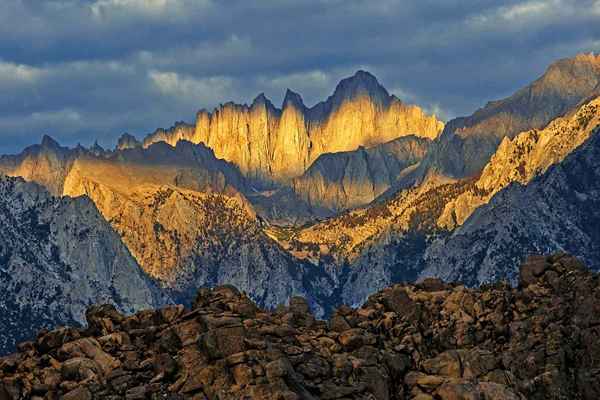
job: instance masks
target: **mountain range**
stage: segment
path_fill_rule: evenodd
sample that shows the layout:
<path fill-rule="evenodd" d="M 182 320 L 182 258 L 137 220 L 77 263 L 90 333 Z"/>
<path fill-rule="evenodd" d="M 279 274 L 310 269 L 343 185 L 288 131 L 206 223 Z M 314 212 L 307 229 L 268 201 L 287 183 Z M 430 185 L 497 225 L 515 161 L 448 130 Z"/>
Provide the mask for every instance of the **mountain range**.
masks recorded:
<path fill-rule="evenodd" d="M 339 304 L 361 305 L 372 293 L 398 282 L 420 280 L 433 276 L 474 286 L 505 279 L 516 285 L 518 264 L 529 254 L 567 251 L 583 259 L 593 269 L 598 269 L 597 186 L 600 176 L 600 56 L 586 54 L 554 62 L 539 79 L 502 100 L 491 102 L 471 115 L 444 122 L 388 93 L 372 74 L 362 71 L 340 82 L 329 99 L 307 108 L 298 94 L 288 90 L 280 109 L 261 94 L 248 105 L 225 103 L 211 112 L 201 110 L 193 124 L 178 122 L 170 129 L 159 129 L 141 139 L 125 133 L 111 151 L 98 146 L 65 148 L 48 136 L 19 154 L 0 156 L 0 216 L 10 227 L 0 237 L 0 289 L 10 294 L 0 305 L 11 316 L 2 327 L 9 333 L 0 345 L 0 351 L 10 350 L 17 341 L 48 325 L 83 323 L 84 305 L 108 301 L 124 313 L 175 303 L 190 305 L 198 288 L 231 284 L 246 292 L 259 306 L 272 309 L 300 294 L 318 317 L 328 316 Z M 25 311 L 32 320 L 17 318 Z M 48 288 L 40 289 L 41 280 L 48 282 Z"/>

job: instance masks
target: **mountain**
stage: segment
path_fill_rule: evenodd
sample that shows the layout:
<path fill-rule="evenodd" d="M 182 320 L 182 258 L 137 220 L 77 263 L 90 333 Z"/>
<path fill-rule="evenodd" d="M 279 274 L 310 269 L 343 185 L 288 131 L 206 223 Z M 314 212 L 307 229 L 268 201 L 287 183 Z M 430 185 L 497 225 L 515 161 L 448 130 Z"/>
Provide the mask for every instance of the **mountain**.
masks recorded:
<path fill-rule="evenodd" d="M 310 206 L 326 208 L 334 213 L 370 203 L 389 188 L 408 168 L 416 165 L 424 157 L 431 140 L 410 135 L 406 136 L 369 148 L 360 147 L 353 151 L 321 154 L 315 161 L 300 177 L 294 179 L 292 184 L 295 192 Z"/>
<path fill-rule="evenodd" d="M 122 150 L 133 149 L 141 147 L 142 145 L 133 135 L 126 133 L 124 133 L 118 140 L 117 147 L 116 145 L 116 150 Z"/>
<path fill-rule="evenodd" d="M 589 139 L 561 162 L 553 165 L 542 175 L 532 180 L 525 186 L 519 183 L 512 183 L 493 197 L 489 203 L 480 207 L 459 227 L 447 238 L 431 245 L 425 256 L 425 269 L 421 276 L 438 276 L 449 280 L 460 279 L 467 284 L 474 285 L 505 278 L 515 282 L 517 275 L 515 265 L 528 254 L 543 251 L 570 251 L 587 262 L 592 269 L 599 269 L 600 244 L 600 217 L 598 213 L 600 186 L 600 128 L 596 125 Z"/>
<path fill-rule="evenodd" d="M 482 399 L 511 400 L 574 399 L 593 400 L 600 396 L 598 329 L 599 279 L 574 257 L 558 254 L 548 257 L 534 256 L 521 266 L 518 288 L 501 283 L 474 289 L 430 279 L 416 285 L 394 285 L 374 294 L 358 310 L 342 305 L 327 322 L 316 320 L 304 299 L 296 297 L 275 312 L 260 309 L 243 293 L 231 286 L 200 290 L 191 309 L 175 306 L 124 316 L 106 304 L 90 307 L 87 314 L 88 328 L 61 330 L 40 332 L 36 339 L 19 345 L 19 352 L 0 359 L 0 396 L 4 399 L 33 398 L 96 399 L 193 398 L 224 399 L 372 399 L 376 400 L 415 399 Z"/>
<path fill-rule="evenodd" d="M 15 343 L 30 337 L 38 330 L 45 327 L 50 328 L 65 324 L 82 324 L 85 320 L 85 310 L 91 304 L 101 302 L 111 303 L 124 312 L 134 312 L 142 309 L 164 305 L 169 299 L 140 269 L 119 237 L 102 217 L 92 202 L 88 198 L 53 197 L 41 186 L 15 178 L 0 176 L 0 218 L 3 228 L 0 233 L 0 309 L 0 331 L 0 354 L 14 349 Z"/>
<path fill-rule="evenodd" d="M 163 287 L 170 288 L 181 302 L 189 303 L 197 287 L 212 286 L 228 283 L 237 285 L 263 306 L 274 307 L 293 295 L 302 295 L 308 298 L 319 315 L 323 315 L 330 305 L 328 299 L 333 289 L 326 274 L 312 265 L 299 263 L 263 233 L 259 221 L 250 213 L 242 199 L 216 193 L 202 193 L 175 187 L 144 184 L 130 189 L 124 193 L 118 191 L 105 182 L 91 187 L 86 185 L 83 192 L 99 205 L 101 212 L 119 234 L 144 271 L 159 281 Z M 280 282 L 276 287 L 272 282 Z"/>
<path fill-rule="evenodd" d="M 432 276 L 462 280 L 470 286 L 501 278 L 516 279 L 516 266 L 528 253 L 567 250 L 589 262 L 591 268 L 597 269 L 594 225 L 586 225 L 586 218 L 594 222 L 595 186 L 584 177 L 594 173 L 594 165 L 579 166 L 571 160 L 592 142 L 600 117 L 598 97 L 583 97 L 593 85 L 596 57 L 582 56 L 557 62 L 528 89 L 531 96 L 518 95 L 490 105 L 466 119 L 474 124 L 445 134 L 497 143 L 484 165 L 473 176 L 450 175 L 432 164 L 445 136 L 432 139 L 402 131 L 398 112 L 409 109 L 385 91 L 370 74 L 361 72 L 341 82 L 328 100 L 308 109 L 298 94 L 287 91 L 282 109 L 277 109 L 262 95 L 250 107 L 227 103 L 211 114 L 201 112 L 195 125 L 180 123 L 140 141 L 125 133 L 113 151 L 99 147 L 66 149 L 48 137 L 18 155 L 0 157 L 0 172 L 40 183 L 56 196 L 88 197 L 128 251 L 134 264 L 148 275 L 170 298 L 189 305 L 197 288 L 234 284 L 262 307 L 273 308 L 295 295 L 303 295 L 318 317 L 326 316 L 338 304 L 361 305 L 373 293 L 394 283 Z M 543 186 L 540 182 L 563 168 L 567 175 L 586 168 L 583 181 L 558 175 Z M 571 91 L 562 86 L 569 76 L 574 80 Z M 392 119 L 394 130 L 378 130 Z M 529 129 L 547 119 L 549 124 Z M 525 125 L 525 131 L 512 132 Z"/>
<path fill-rule="evenodd" d="M 274 229 L 274 237 L 296 257 L 321 265 L 336 276 L 339 283 L 341 301 L 350 304 L 361 304 L 372 292 L 395 282 L 416 280 L 423 269 L 427 269 L 423 276 L 435 276 L 477 284 L 507 277 L 514 277 L 516 265 L 530 252 L 544 252 L 564 249 L 560 243 L 550 248 L 533 246 L 514 237 L 510 239 L 501 238 L 505 224 L 509 224 L 523 236 L 532 235 L 538 228 L 544 230 L 534 242 L 547 244 L 558 242 L 545 234 L 564 230 L 563 225 L 577 219 L 569 214 L 564 222 L 556 217 L 531 216 L 533 222 L 519 217 L 519 210 L 525 209 L 529 214 L 544 212 L 536 209 L 538 205 L 544 210 L 543 200 L 516 198 L 506 205 L 504 200 L 497 200 L 487 207 L 493 209 L 484 221 L 476 219 L 471 223 L 468 218 L 479 207 L 483 207 L 498 193 L 515 182 L 527 184 L 564 159 L 590 138 L 600 124 L 600 98 L 594 98 L 554 120 L 543 129 L 524 131 L 511 140 L 506 138 L 478 177 L 443 183 L 427 180 L 417 186 L 403 190 L 386 199 L 380 199 L 365 207 L 349 211 L 315 224 L 281 233 Z M 479 268 L 480 263 L 495 269 L 507 267 L 505 271 L 474 280 L 462 274 Z M 579 251 L 574 243 L 566 249 L 581 256 L 594 249 L 584 234 L 573 234 L 581 239 Z M 503 245 L 489 245 L 495 234 Z M 506 211 L 506 215 L 498 217 L 498 210 Z M 461 232 L 468 232 L 469 240 L 465 239 Z M 585 210 L 576 211 L 585 216 Z M 595 268 L 595 262 L 588 261 Z"/>
<path fill-rule="evenodd" d="M 419 175 L 421 179 L 429 173 L 454 178 L 461 178 L 473 176 L 479 173 L 489 160 L 504 137 L 512 138 L 521 132 L 532 129 L 541 129 L 552 120 L 563 115 L 579 103 L 589 98 L 600 94 L 600 55 L 580 54 L 575 57 L 560 60 L 552 64 L 540 78 L 505 99 L 491 102 L 468 117 L 461 117 L 448 122 L 423 163 Z"/>
<path fill-rule="evenodd" d="M 303 174 L 321 154 L 357 150 L 360 146 L 371 147 L 407 135 L 413 135 L 433 139 L 442 129 L 444 125 L 433 116 L 428 116 L 418 107 L 405 104 L 387 92 L 378 82 L 374 76 L 364 71 L 358 71 L 355 75 L 340 82 L 331 97 L 311 108 L 305 106 L 300 95 L 288 89 L 281 108 L 277 108 L 261 93 L 250 106 L 227 103 L 211 112 L 199 111 L 195 126 L 180 123 L 168 130 L 160 130 L 143 139 L 144 147 L 161 140 L 173 145 L 180 140 L 202 143 L 214 150 L 216 156 L 231 162 L 238 166 L 244 175 L 260 186 L 270 187 L 275 183 L 284 183 Z"/>
<path fill-rule="evenodd" d="M 305 227 L 293 228 L 268 227 L 267 232 L 294 256 L 320 266 L 331 275 L 336 283 L 338 301 L 343 304 L 360 305 L 374 292 L 397 282 L 414 281 L 422 268 L 422 257 L 430 242 L 441 234 L 447 234 L 436 224 L 446 204 L 469 188 L 473 181 L 466 181 L 440 185 L 426 184 L 402 192 L 392 200 L 345 212 L 337 216 Z"/>
<path fill-rule="evenodd" d="M 33 171 L 28 178 L 61 190 L 61 196 L 77 197 L 85 196 L 92 200 L 104 218 L 120 236 L 122 241 L 143 270 L 179 301 L 189 304 L 194 291 L 199 287 L 233 282 L 248 292 L 262 306 L 274 307 L 292 295 L 301 294 L 307 297 L 321 316 L 333 302 L 329 299 L 332 289 L 327 275 L 312 265 L 299 262 L 283 250 L 262 231 L 262 220 L 244 194 L 252 190 L 235 165 L 216 158 L 210 148 L 180 140 L 175 147 L 160 141 L 145 148 L 141 146 L 108 152 L 99 156 L 81 148 L 71 150 L 57 146 L 33 146 L 22 154 L 0 159 L 0 169 L 6 173 Z M 280 212 L 281 208 L 273 199 L 261 199 L 260 210 L 266 214 Z M 61 164 L 62 171 L 57 175 L 52 169 L 34 168 L 54 159 L 67 160 Z M 273 281 L 285 282 L 276 288 L 270 286 Z M 32 165 L 29 170 L 21 165 Z"/>
<path fill-rule="evenodd" d="M 535 129 L 521 133 L 511 140 L 505 137 L 473 186 L 468 190 L 447 204 L 439 222 L 441 226 L 451 229 L 463 223 L 473 212 L 476 208 L 486 203 L 498 192 L 513 182 L 518 182 L 525 185 L 533 178 L 543 173 L 552 165 L 561 161 L 590 137 L 594 129 L 600 125 L 600 96 L 570 112 L 564 117 L 557 118 L 541 130 Z"/>
<path fill-rule="evenodd" d="M 307 297 L 320 315 L 325 312 L 331 290 L 327 277 L 313 266 L 300 264 L 263 233 L 262 223 L 244 194 L 246 182 L 235 166 L 215 158 L 210 148 L 181 140 L 173 147 L 161 141 L 148 147 L 118 151 L 108 158 L 80 157 L 74 163 L 64 185 L 64 196 L 88 196 L 120 236 L 143 270 L 159 281 L 161 285 L 172 290 L 181 302 L 190 303 L 192 293 L 199 287 L 233 282 L 264 306 L 274 307 L 292 295 L 301 294 Z M 310 283 L 307 276 L 322 277 L 319 283 Z M 283 282 L 277 288 L 270 286 L 273 281 Z"/>

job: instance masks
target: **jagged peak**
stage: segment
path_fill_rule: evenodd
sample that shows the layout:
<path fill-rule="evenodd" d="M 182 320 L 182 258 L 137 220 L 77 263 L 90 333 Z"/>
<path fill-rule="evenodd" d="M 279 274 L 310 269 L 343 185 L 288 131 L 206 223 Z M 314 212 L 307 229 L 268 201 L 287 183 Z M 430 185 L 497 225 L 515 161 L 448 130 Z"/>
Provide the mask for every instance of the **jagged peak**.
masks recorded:
<path fill-rule="evenodd" d="M 304 104 L 303 100 L 300 94 L 297 93 L 288 88 L 286 91 L 282 107 L 283 109 L 290 105 L 302 110 L 306 108 Z"/>
<path fill-rule="evenodd" d="M 116 148 L 118 150 L 132 149 L 133 148 L 141 147 L 142 145 L 140 141 L 138 141 L 136 137 L 128 133 L 123 133 L 118 140 Z"/>
<path fill-rule="evenodd" d="M 268 102 L 269 102 L 269 100 L 263 91 L 256 96 L 252 102 L 253 106 L 255 104 L 264 104 Z"/>
<path fill-rule="evenodd" d="M 341 80 L 334 91 L 333 98 L 350 99 L 363 95 L 367 95 L 375 99 L 385 101 L 389 100 L 389 94 L 386 89 L 382 86 L 374 75 L 364 70 L 359 70 L 352 76 Z"/>
<path fill-rule="evenodd" d="M 264 92 L 256 96 L 254 100 L 252 101 L 251 108 L 254 108 L 259 106 L 263 106 L 269 109 L 274 110 L 275 110 L 275 108 L 271 101 L 266 96 Z"/>
<path fill-rule="evenodd" d="M 89 149 L 92 151 L 98 151 L 102 152 L 104 151 L 104 147 L 100 146 L 100 144 L 98 144 L 98 140 L 96 140 L 95 139 L 94 144 L 91 145 Z"/>
<path fill-rule="evenodd" d="M 44 148 L 52 148 L 57 149 L 55 148 L 60 148 L 60 144 L 54 139 L 50 136 L 46 134 L 44 134 L 41 141 L 41 146 Z"/>
<path fill-rule="evenodd" d="M 344 103 L 359 97 L 365 96 L 369 97 L 372 101 L 382 106 L 388 106 L 393 99 L 384 87 L 380 84 L 375 76 L 364 70 L 358 70 L 355 74 L 350 77 L 341 80 L 336 87 L 333 93 L 326 101 L 318 103 L 310 109 L 310 119 L 321 120 L 331 112 L 339 107 Z"/>

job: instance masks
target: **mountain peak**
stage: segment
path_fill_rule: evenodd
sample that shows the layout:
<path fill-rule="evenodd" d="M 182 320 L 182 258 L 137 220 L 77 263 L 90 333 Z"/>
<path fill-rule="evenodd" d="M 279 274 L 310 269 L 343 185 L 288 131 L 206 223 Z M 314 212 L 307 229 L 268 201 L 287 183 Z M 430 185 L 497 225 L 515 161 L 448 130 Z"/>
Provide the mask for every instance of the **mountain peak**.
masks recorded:
<path fill-rule="evenodd" d="M 374 75 L 364 70 L 359 70 L 352 76 L 344 79 L 340 81 L 335 90 L 334 93 L 328 100 L 334 108 L 347 100 L 351 100 L 359 97 L 366 96 L 370 98 L 380 105 L 387 105 L 390 100 L 390 96 L 386 89 L 382 86 Z"/>
<path fill-rule="evenodd" d="M 378 84 L 377 78 L 372 74 L 369 72 L 365 70 L 360 69 L 355 72 L 355 73 L 350 79 L 356 79 L 364 81 L 373 81 Z"/>
<path fill-rule="evenodd" d="M 266 97 L 264 92 L 262 92 L 256 96 L 252 103 L 253 105 L 256 104 L 264 104 L 268 102 L 269 101 Z"/>
<path fill-rule="evenodd" d="M 303 109 L 306 108 L 304 104 L 303 100 L 300 94 L 297 93 L 288 88 L 286 91 L 285 96 L 283 102 L 282 108 L 286 108 L 288 105 L 292 105 L 299 109 Z"/>
<path fill-rule="evenodd" d="M 60 146 L 58 142 L 50 136 L 46 134 L 44 134 L 42 138 L 41 145 L 44 148 L 59 148 Z"/>
<path fill-rule="evenodd" d="M 118 140 L 118 142 L 116 148 L 117 150 L 121 150 L 137 148 L 142 146 L 141 142 L 138 141 L 137 138 L 132 135 L 128 133 L 125 133 L 121 135 L 121 136 Z"/>
<path fill-rule="evenodd" d="M 598 82 L 598 77 L 600 73 L 600 56 L 593 53 L 580 53 L 573 57 L 560 59 L 552 63 L 547 69 L 540 81 L 548 85 L 558 86 L 559 89 L 566 90 L 572 85 L 574 79 L 578 85 L 594 83 Z"/>
<path fill-rule="evenodd" d="M 264 92 L 256 96 L 256 97 L 252 102 L 251 107 L 264 106 L 270 109 L 274 109 L 275 108 L 272 103 L 266 96 Z"/>

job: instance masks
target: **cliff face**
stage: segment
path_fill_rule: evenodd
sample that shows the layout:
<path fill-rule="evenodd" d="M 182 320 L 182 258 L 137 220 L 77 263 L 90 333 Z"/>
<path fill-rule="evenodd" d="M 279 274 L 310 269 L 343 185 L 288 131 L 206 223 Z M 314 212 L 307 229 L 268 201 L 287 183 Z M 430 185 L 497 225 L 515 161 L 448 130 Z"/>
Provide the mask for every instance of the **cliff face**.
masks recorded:
<path fill-rule="evenodd" d="M 430 140 L 413 136 L 406 136 L 386 143 L 369 148 L 360 147 L 357 151 L 330 153 L 319 156 L 303 175 L 293 180 L 293 190 L 310 205 L 316 207 L 322 207 L 337 212 L 347 209 L 368 204 L 384 192 L 410 167 L 414 167 L 424 156 L 430 144 Z"/>
<path fill-rule="evenodd" d="M 107 302 L 126 312 L 133 312 L 167 303 L 168 299 L 158 288 L 139 268 L 118 236 L 98 212 L 92 202 L 85 198 L 55 198 L 39 185 L 25 182 L 18 178 L 0 177 L 0 218 L 3 228 L 0 234 L 0 298 L 0 329 L 3 333 L 0 338 L 0 353 L 14 347 L 16 341 L 29 337 L 43 327 L 53 327 L 63 324 L 83 324 L 85 308 L 95 302 Z"/>
<path fill-rule="evenodd" d="M 232 285 L 200 290 L 190 310 L 175 306 L 125 316 L 106 305 L 90 307 L 86 315 L 88 323 L 87 329 L 64 328 L 42 332 L 34 340 L 20 344 L 19 352 L 0 359 L 0 397 L 9 400 L 34 396 L 71 399 L 154 398 L 265 399 L 359 399 L 392 400 L 415 399 L 431 400 L 478 399 L 511 400 L 575 399 L 594 400 L 600 396 L 600 379 L 595 372 L 600 366 L 600 351 L 597 341 L 600 286 L 598 276 L 591 273 L 574 257 L 559 254 L 549 257 L 532 257 L 522 266 L 517 289 L 503 284 L 474 289 L 430 279 L 416 285 L 396 285 L 375 293 L 361 308 L 339 307 L 328 321 L 315 320 L 305 299 L 296 297 L 276 312 L 263 311 Z"/>
<path fill-rule="evenodd" d="M 552 165 L 561 161 L 589 138 L 593 131 L 600 123 L 600 98 L 596 98 L 563 117 L 555 119 L 542 130 L 532 130 L 521 133 L 511 140 L 505 137 L 473 186 L 473 187 L 447 204 L 438 224 L 450 230 L 463 223 L 473 212 L 476 208 L 486 203 L 498 192 L 514 181 L 525 185 L 535 177 L 542 174 Z"/>
<path fill-rule="evenodd" d="M 600 186 L 600 136 L 597 126 L 589 139 L 560 163 L 550 167 L 546 173 L 532 180 L 525 186 L 513 183 L 495 195 L 489 203 L 479 208 L 458 228 L 447 238 L 434 243 L 426 252 L 424 277 L 433 275 L 448 279 L 460 279 L 469 284 L 478 284 L 495 280 L 501 277 L 516 281 L 515 265 L 528 254 L 537 252 L 570 251 L 583 259 L 594 269 L 600 268 L 599 263 L 600 249 L 598 245 L 600 217 L 598 213 Z"/>
<path fill-rule="evenodd" d="M 196 143 L 203 143 L 215 151 L 216 156 L 232 162 L 238 166 L 245 176 L 268 186 L 274 182 L 285 182 L 302 174 L 321 154 L 355 150 L 362 146 L 369 147 L 411 134 L 427 138 L 435 138 L 444 126 L 433 116 L 427 116 L 416 106 L 406 105 L 386 91 L 373 76 L 360 70 L 353 77 L 342 80 L 331 97 L 311 108 L 307 108 L 298 94 L 288 90 L 281 109 L 276 108 L 264 95 L 258 96 L 250 106 L 228 103 L 221 106 L 212 113 L 202 111 L 198 113 L 195 128 L 181 123 L 168 131 L 158 131 L 144 140 L 145 146 L 158 141 L 165 141 L 171 144 L 183 139 Z"/>
<path fill-rule="evenodd" d="M 20 176 L 43 185 L 56 195 L 63 195 L 63 185 L 77 160 L 91 156 L 113 162 L 137 154 L 133 162 L 147 165 L 149 176 L 152 162 L 156 168 L 155 175 L 163 175 L 161 169 L 167 164 L 195 170 L 208 169 L 210 174 L 216 164 L 222 169 L 223 162 L 217 159 L 225 160 L 241 174 L 232 185 L 254 202 L 262 218 L 281 224 L 300 224 L 330 215 L 340 210 L 368 203 L 387 188 L 400 168 L 423 158 L 423 144 L 419 139 L 436 137 L 444 125 L 433 116 L 427 116 L 418 107 L 405 104 L 387 92 L 371 74 L 360 70 L 353 77 L 342 80 L 331 97 L 311 108 L 307 108 L 298 94 L 288 90 L 281 109 L 276 108 L 264 95 L 259 95 L 250 106 L 225 103 L 211 113 L 199 111 L 195 125 L 179 122 L 169 129 L 159 129 L 140 142 L 130 134 L 122 134 L 114 151 L 106 151 L 100 147 L 68 149 L 60 146 L 49 137 L 45 137 L 41 145 L 32 146 L 19 155 L 0 157 L 0 172 L 12 176 Z M 368 151 L 371 159 L 366 163 L 361 162 L 347 171 L 345 182 L 330 182 L 329 177 L 318 178 L 318 165 L 294 184 L 293 179 L 301 176 L 322 155 L 352 151 L 365 147 L 370 147 L 384 145 L 378 150 Z M 182 166 L 173 159 L 163 160 L 158 157 L 142 160 L 147 154 L 143 149 L 169 157 L 165 143 L 177 149 L 173 154 L 182 154 L 188 164 Z M 211 148 L 212 154 L 189 159 L 190 147 L 186 143 L 198 144 L 203 148 Z M 392 145 L 386 143 L 402 137 L 412 138 Z M 286 205 L 276 204 L 277 199 L 285 201 Z M 194 179 L 187 174 L 185 178 L 189 183 Z M 365 188 L 364 177 L 371 188 Z M 320 182 L 313 185 L 314 178 Z"/>
<path fill-rule="evenodd" d="M 553 119 L 566 113 L 580 102 L 592 96 L 600 94 L 600 56 L 582 54 L 573 58 L 560 60 L 552 64 L 546 71 L 544 75 L 530 85 L 521 89 L 508 98 L 490 103 L 470 116 L 453 120 L 448 123 L 422 166 L 422 176 L 430 169 L 445 176 L 461 178 L 475 175 L 484 167 L 504 137 L 512 138 L 519 133 L 531 129 L 541 129 Z"/>
<path fill-rule="evenodd" d="M 293 295 L 302 295 L 308 298 L 321 315 L 325 312 L 332 289 L 326 275 L 315 267 L 303 266 L 283 251 L 263 233 L 258 222 L 247 208 L 243 199 L 216 193 L 208 194 L 167 186 L 142 185 L 131 189 L 127 193 L 120 192 L 104 183 L 86 181 L 81 183 L 80 189 L 99 205 L 101 212 L 119 234 L 143 270 L 156 279 L 164 286 L 172 290 L 181 301 L 188 303 L 194 290 L 199 287 L 229 283 L 237 285 L 263 306 L 273 307 Z M 313 283 L 320 275 L 323 279 L 313 287 Z"/>

